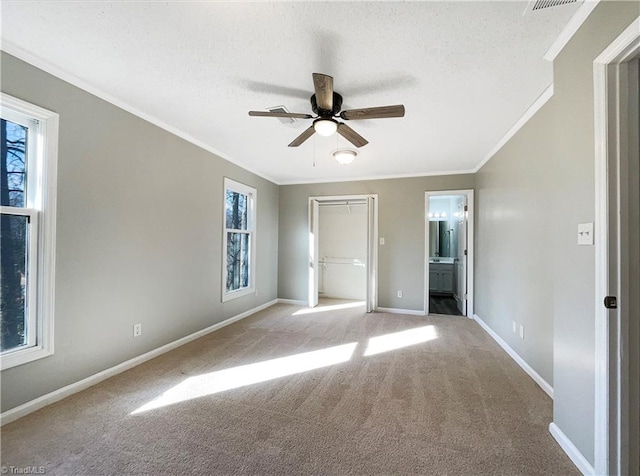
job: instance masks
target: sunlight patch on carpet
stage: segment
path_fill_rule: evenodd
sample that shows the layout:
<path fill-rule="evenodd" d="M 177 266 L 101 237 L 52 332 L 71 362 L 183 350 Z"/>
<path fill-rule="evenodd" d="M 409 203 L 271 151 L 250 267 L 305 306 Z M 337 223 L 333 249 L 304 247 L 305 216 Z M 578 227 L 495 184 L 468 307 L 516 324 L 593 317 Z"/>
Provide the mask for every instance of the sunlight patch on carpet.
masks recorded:
<path fill-rule="evenodd" d="M 289 356 L 252 364 L 245 365 L 188 378 L 181 383 L 166 391 L 162 395 L 132 412 L 132 415 L 229 390 L 329 366 L 349 361 L 358 343 L 350 343 L 324 349 Z"/>
<path fill-rule="evenodd" d="M 422 343 L 438 338 L 436 328 L 432 325 L 421 327 L 370 338 L 364 356 L 370 356 Z"/>
<path fill-rule="evenodd" d="M 313 308 L 309 308 L 301 309 L 293 313 L 294 316 L 316 313 L 333 311 L 358 307 L 365 306 L 365 301 L 357 301 L 355 302 L 351 302 L 340 304 L 324 306 L 318 306 Z"/>

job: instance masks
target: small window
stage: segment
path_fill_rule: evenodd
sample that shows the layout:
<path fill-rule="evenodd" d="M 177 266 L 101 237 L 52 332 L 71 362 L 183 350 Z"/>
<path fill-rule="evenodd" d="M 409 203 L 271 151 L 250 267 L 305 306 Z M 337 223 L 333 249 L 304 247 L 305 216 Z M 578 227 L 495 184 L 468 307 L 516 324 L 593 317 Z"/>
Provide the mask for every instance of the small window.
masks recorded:
<path fill-rule="evenodd" d="M 1 249 L 0 270 L 1 285 L 0 302 L 0 353 L 2 370 L 52 354 L 53 350 L 53 295 L 55 220 L 55 188 L 56 176 L 58 115 L 7 95 L 1 94 L 0 99 L 0 221 L 0 245 Z"/>
<path fill-rule="evenodd" d="M 254 292 L 255 288 L 255 216 L 256 190 L 253 188 L 227 178 L 224 178 L 224 226 L 223 249 L 223 279 L 222 300 L 225 301 L 249 294 Z"/>

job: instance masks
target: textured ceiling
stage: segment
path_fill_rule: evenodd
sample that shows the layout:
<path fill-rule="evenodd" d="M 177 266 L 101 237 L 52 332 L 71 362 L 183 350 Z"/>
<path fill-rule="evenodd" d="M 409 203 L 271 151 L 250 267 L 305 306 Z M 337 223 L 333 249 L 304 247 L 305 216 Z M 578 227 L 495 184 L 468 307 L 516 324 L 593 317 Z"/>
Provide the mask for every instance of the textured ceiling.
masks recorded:
<path fill-rule="evenodd" d="M 159 123 L 241 165 L 279 183 L 343 180 L 356 178 L 438 174 L 473 170 L 552 82 L 552 64 L 542 57 L 576 10 L 578 4 L 564 5 L 523 15 L 527 1 L 419 2 L 132 2 L 4 1 L 2 7 L 2 48 L 55 72 Z M 351 165 L 341 167 L 329 156 L 332 150 L 350 145 L 344 138 L 314 136 L 297 149 L 286 146 L 311 123 L 307 120 L 284 126 L 275 118 L 248 117 L 247 111 L 282 105 L 294 112 L 310 113 L 313 71 L 333 75 L 335 90 L 344 96 L 343 109 L 399 104 L 406 105 L 405 118 L 352 121 L 348 124 L 370 141 Z"/>

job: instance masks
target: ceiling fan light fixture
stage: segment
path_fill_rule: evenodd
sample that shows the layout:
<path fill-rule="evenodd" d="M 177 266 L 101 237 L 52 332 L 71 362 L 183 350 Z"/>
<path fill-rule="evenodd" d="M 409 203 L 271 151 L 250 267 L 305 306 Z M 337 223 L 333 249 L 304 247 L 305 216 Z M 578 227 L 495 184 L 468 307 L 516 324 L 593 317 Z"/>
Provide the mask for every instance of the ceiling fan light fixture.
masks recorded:
<path fill-rule="evenodd" d="M 327 137 L 330 136 L 336 132 L 338 126 L 337 122 L 331 119 L 317 119 L 313 124 L 314 129 L 319 135 Z"/>
<path fill-rule="evenodd" d="M 333 156 L 338 163 L 342 165 L 346 165 L 350 164 L 354 160 L 357 155 L 357 151 L 350 149 L 338 149 L 332 153 Z"/>

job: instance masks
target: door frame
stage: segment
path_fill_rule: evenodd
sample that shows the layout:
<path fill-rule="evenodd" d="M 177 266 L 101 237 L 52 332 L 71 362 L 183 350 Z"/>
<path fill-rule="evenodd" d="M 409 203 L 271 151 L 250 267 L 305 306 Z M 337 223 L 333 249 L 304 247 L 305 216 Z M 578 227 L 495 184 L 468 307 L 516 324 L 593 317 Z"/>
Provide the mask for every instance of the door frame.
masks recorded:
<path fill-rule="evenodd" d="M 425 202 L 423 218 L 425 229 L 425 248 L 423 264 L 424 264 L 424 314 L 429 315 L 429 268 L 428 264 L 429 260 L 429 222 L 428 218 L 429 208 L 429 198 L 433 196 L 454 195 L 462 195 L 466 196 L 467 204 L 467 262 L 466 270 L 467 276 L 467 317 L 472 319 L 474 311 L 474 209 L 474 189 L 465 189 L 461 190 L 425 191 Z"/>
<path fill-rule="evenodd" d="M 318 272 L 319 267 L 318 242 L 315 238 L 318 226 L 318 207 L 323 202 L 348 201 L 365 201 L 367 205 L 367 246 L 365 267 L 367 271 L 366 288 L 366 312 L 374 312 L 378 307 L 378 194 L 359 194 L 357 195 L 315 196 L 309 197 L 308 214 L 308 232 L 309 240 L 308 263 L 308 303 L 309 307 L 317 306 Z"/>
<path fill-rule="evenodd" d="M 635 105 L 630 105 L 629 63 L 636 61 L 640 53 L 640 16 L 629 27 L 594 60 L 595 174 L 595 248 L 595 406 L 594 439 L 594 468 L 596 475 L 627 474 L 629 467 L 629 445 L 638 443 L 630 442 L 628 425 L 630 384 L 639 385 L 629 378 L 629 345 L 628 334 L 630 314 L 630 285 L 638 285 L 638 277 L 630 275 L 628 266 L 629 238 L 629 181 L 625 182 L 633 159 L 630 153 L 633 137 L 629 132 L 634 116 L 638 128 L 637 68 L 635 74 Z M 609 295 L 618 296 L 618 309 L 606 309 L 602 300 Z"/>

